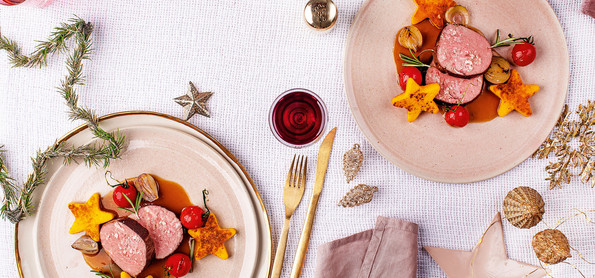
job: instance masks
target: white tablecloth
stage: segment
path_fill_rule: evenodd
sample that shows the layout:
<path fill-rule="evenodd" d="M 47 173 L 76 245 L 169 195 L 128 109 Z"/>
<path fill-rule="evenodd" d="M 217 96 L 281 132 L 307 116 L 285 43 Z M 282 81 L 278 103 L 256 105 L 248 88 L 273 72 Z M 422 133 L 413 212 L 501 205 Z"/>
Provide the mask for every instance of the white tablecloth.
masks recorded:
<path fill-rule="evenodd" d="M 570 215 L 572 209 L 594 209 L 595 189 L 575 181 L 561 189 L 549 191 L 544 168 L 548 161 L 530 159 L 504 174 L 483 182 L 456 185 L 431 182 L 410 175 L 384 159 L 366 141 L 354 122 L 345 97 L 343 81 L 343 51 L 349 27 L 363 0 L 336 0 L 340 14 L 335 30 L 326 34 L 315 33 L 306 27 L 301 16 L 305 1 L 120 1 L 57 1 L 43 10 L 30 6 L 0 7 L 0 24 L 2 34 L 19 42 L 25 53 L 32 52 L 36 40 L 45 39 L 55 26 L 75 14 L 95 24 L 93 60 L 85 64 L 86 86 L 79 89 L 81 105 L 95 109 L 99 115 L 126 110 L 151 110 L 182 117 L 182 108 L 171 100 L 187 92 L 188 81 L 193 81 L 201 91 L 216 92 L 208 103 L 212 118 L 194 116 L 190 122 L 207 131 L 229 148 L 245 166 L 257 185 L 270 215 L 275 246 L 281 230 L 283 217 L 282 188 L 290 157 L 295 153 L 307 154 L 314 161 L 319 144 L 300 150 L 290 149 L 277 142 L 269 130 L 267 119 L 270 104 L 278 94 L 290 88 L 301 87 L 315 91 L 324 99 L 330 113 L 329 126 L 339 127 L 302 277 L 313 277 L 316 249 L 319 244 L 373 227 L 377 215 L 406 219 L 420 224 L 418 277 L 445 277 L 438 266 L 421 247 L 426 245 L 465 250 L 471 250 L 496 212 L 500 210 L 503 198 L 510 189 L 522 185 L 534 187 L 543 195 L 546 203 L 545 221 L 551 225 L 560 218 Z M 31 170 L 29 157 L 77 125 L 67 119 L 66 107 L 55 88 L 65 74 L 64 54 L 49 58 L 49 66 L 41 69 L 10 68 L 6 54 L 0 51 L 0 144 L 5 144 L 7 160 L 11 172 L 20 182 Z M 569 46 L 571 73 L 567 103 L 574 109 L 588 99 L 595 99 L 595 79 L 593 75 L 595 36 L 595 20 L 580 13 L 580 1 L 549 0 L 564 30 Z M 545 228 L 543 224 L 528 230 L 517 229 L 504 221 L 504 231 L 508 253 L 511 258 L 534 264 L 539 262 L 531 248 L 532 235 Z M 594 225 L 578 217 L 560 227 L 574 248 L 578 248 L 585 257 L 595 261 Z M 315 163 L 310 163 L 309 182 L 304 200 L 294 215 L 288 241 L 284 278 L 289 275 L 313 182 Z M 13 224 L 0 221 L 0 277 L 17 277 L 13 245 Z M 349 188 L 358 183 L 366 183 L 381 188 L 371 203 L 355 208 L 337 208 L 337 202 Z M 342 155 L 355 143 L 361 144 L 365 159 L 361 172 L 349 186 L 345 182 L 342 170 Z M 555 277 L 581 277 L 571 266 L 563 264 L 551 268 Z M 574 252 L 570 261 L 591 277 L 595 272 L 595 266 L 583 263 Z M 539 43 L 546 43 L 547 38 L 539 38 Z"/>

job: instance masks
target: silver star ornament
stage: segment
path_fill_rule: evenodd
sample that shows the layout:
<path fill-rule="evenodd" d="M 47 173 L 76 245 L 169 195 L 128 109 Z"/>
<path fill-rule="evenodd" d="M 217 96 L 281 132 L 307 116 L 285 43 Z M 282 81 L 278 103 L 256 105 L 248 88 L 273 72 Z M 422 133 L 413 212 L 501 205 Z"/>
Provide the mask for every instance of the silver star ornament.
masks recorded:
<path fill-rule="evenodd" d="M 189 85 L 189 90 L 187 94 L 173 99 L 175 102 L 184 107 L 184 114 L 185 120 L 189 120 L 193 115 L 197 114 L 205 116 L 210 118 L 210 114 L 206 107 L 206 103 L 213 93 L 211 92 L 199 92 L 194 85 L 190 80 Z"/>

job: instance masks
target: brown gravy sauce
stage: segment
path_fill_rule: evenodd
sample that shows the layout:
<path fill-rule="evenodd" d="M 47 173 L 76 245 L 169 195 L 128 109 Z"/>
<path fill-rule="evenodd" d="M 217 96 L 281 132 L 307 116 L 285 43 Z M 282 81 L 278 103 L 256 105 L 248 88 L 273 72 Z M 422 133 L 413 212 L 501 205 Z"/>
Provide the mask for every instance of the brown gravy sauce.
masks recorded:
<path fill-rule="evenodd" d="M 419 55 L 423 51 L 429 49 L 434 50 L 436 42 L 441 31 L 442 30 L 437 28 L 427 19 L 419 23 L 414 24 L 420 31 L 422 33 L 423 41 L 422 47 L 418 51 L 413 53 L 420 56 L 419 58 L 421 62 L 427 63 L 431 62 L 433 56 L 433 52 L 428 50 Z M 398 54 L 403 54 L 407 56 L 411 57 L 410 50 L 400 45 L 397 38 L 398 32 L 396 33 L 394 44 L 393 53 L 394 59 L 397 69 L 397 75 L 403 68 L 402 64 L 403 62 Z"/>
<path fill-rule="evenodd" d="M 159 184 L 159 198 L 154 202 L 143 202 L 140 206 L 153 205 L 158 205 L 167 208 L 175 213 L 178 217 L 185 206 L 193 206 L 184 188 L 177 183 L 163 179 L 153 175 L 153 176 Z M 120 268 L 116 266 L 108 255 L 101 248 L 100 253 L 93 255 L 87 255 L 83 254 L 86 263 L 94 270 L 100 271 L 110 276 L 110 265 L 114 278 L 120 277 Z M 141 278 L 151 275 L 155 278 L 166 278 L 164 268 L 166 259 L 157 260 L 155 258 L 138 277 Z M 117 214 L 117 217 L 125 217 L 131 213 L 118 209 L 112 198 L 113 190 L 101 198 L 103 209 Z M 189 236 L 186 232 L 182 241 L 179 247 L 174 253 L 183 253 L 190 256 Z"/>
<path fill-rule="evenodd" d="M 499 98 L 489 91 L 485 85 L 484 89 L 479 96 L 469 103 L 464 105 L 467 109 L 470 117 L 469 122 L 474 122 L 476 123 L 489 121 L 497 117 L 497 109 L 500 101 Z M 418 52 L 414 52 L 415 55 L 419 55 L 423 51 L 427 49 L 434 49 L 437 40 L 441 30 L 432 25 L 430 21 L 427 19 L 417 24 L 413 24 L 421 31 L 424 40 L 422 46 Z M 402 62 L 399 55 L 400 54 L 411 56 L 410 50 L 400 45 L 397 39 L 398 33 L 396 33 L 393 52 L 394 59 L 398 73 L 403 69 Z M 433 55 L 432 51 L 424 51 L 418 59 L 426 64 L 431 62 Z M 441 113 L 444 114 L 444 110 L 443 106 L 439 104 Z M 487 81 L 484 81 L 488 86 Z"/>

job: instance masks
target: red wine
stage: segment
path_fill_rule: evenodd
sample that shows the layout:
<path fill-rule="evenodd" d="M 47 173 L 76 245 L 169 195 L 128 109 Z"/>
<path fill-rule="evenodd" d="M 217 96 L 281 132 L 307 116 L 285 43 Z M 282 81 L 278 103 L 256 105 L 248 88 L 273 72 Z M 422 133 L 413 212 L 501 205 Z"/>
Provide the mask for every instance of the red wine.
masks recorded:
<path fill-rule="evenodd" d="M 315 141 L 320 135 L 324 129 L 326 118 L 326 114 L 324 105 L 321 99 L 313 93 L 304 89 L 294 89 L 288 91 L 277 98 L 272 108 L 270 117 L 272 130 L 279 140 L 289 145 L 302 146 Z"/>
<path fill-rule="evenodd" d="M 16 5 L 21 3 L 25 1 L 26 0 L 0 0 L 0 5 Z"/>

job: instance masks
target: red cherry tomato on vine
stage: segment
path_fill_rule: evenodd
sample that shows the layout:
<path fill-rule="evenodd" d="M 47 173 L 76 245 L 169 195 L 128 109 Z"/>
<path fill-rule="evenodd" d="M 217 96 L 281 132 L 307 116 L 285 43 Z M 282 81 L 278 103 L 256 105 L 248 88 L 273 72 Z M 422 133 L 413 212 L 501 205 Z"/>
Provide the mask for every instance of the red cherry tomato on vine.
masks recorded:
<path fill-rule="evenodd" d="M 515 64 L 519 66 L 525 66 L 530 64 L 535 60 L 536 56 L 536 50 L 534 45 L 528 42 L 523 42 L 525 43 L 514 45 L 513 49 L 512 50 L 512 57 Z"/>
<path fill-rule="evenodd" d="M 131 205 L 128 201 L 124 196 L 128 197 L 133 204 L 135 203 L 137 195 L 137 191 L 134 186 L 125 184 L 124 185 L 120 185 L 115 188 L 112 196 L 114 201 L 118 207 L 127 208 L 131 207 Z"/>
<path fill-rule="evenodd" d="M 468 110 L 464 107 L 459 105 L 455 105 L 451 107 L 450 107 L 449 111 L 446 112 L 444 116 L 447 123 L 452 126 L 460 127 L 464 127 L 469 121 L 469 114 Z"/>
<path fill-rule="evenodd" d="M 187 274 L 191 268 L 191 264 L 190 259 L 187 255 L 180 253 L 175 253 L 166 260 L 165 267 L 171 276 L 177 277 L 181 277 Z"/>
<path fill-rule="evenodd" d="M 181 212 L 180 218 L 182 225 L 188 229 L 195 229 L 203 226 L 203 222 L 202 215 L 205 212 L 200 207 L 196 206 L 189 206 L 184 208 Z"/>
<path fill-rule="evenodd" d="M 422 77 L 421 73 L 419 69 L 415 67 L 404 67 L 400 73 L 399 74 L 399 79 L 398 77 L 400 87 L 405 91 L 406 89 L 406 84 L 408 79 L 411 78 L 419 85 L 421 85 L 422 81 Z"/>

